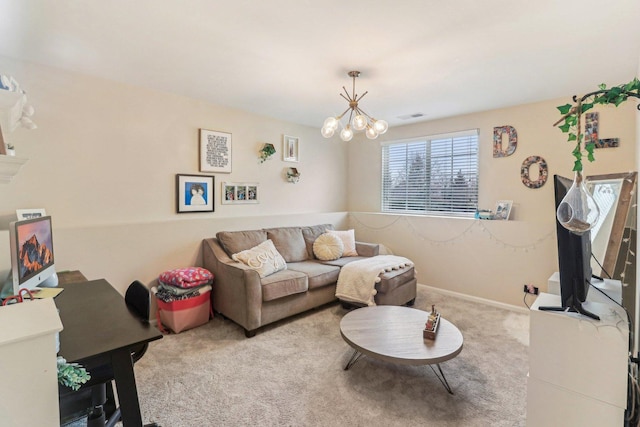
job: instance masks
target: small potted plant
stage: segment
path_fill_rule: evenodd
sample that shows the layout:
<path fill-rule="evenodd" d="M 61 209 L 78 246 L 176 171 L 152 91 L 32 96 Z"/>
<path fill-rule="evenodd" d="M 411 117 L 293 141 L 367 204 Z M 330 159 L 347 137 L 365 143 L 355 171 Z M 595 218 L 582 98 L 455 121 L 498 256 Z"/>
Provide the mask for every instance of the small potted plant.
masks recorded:
<path fill-rule="evenodd" d="M 263 163 L 271 157 L 276 151 L 274 145 L 269 143 L 265 143 L 261 149 L 259 153 L 260 159 L 260 163 Z"/>
<path fill-rule="evenodd" d="M 91 377 L 84 367 L 76 363 L 68 363 L 63 357 L 59 356 L 57 358 L 57 367 L 58 381 L 60 384 L 68 387 L 75 391 L 79 389 L 81 385 L 87 382 Z"/>

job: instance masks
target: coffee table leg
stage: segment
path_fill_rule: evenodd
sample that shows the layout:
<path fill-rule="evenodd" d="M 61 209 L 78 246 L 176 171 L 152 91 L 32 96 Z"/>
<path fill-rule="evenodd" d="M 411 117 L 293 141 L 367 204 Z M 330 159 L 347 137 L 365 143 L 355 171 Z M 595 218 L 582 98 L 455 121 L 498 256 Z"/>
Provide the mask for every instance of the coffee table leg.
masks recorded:
<path fill-rule="evenodd" d="M 436 372 L 432 365 L 428 365 L 432 370 L 436 376 L 440 381 L 448 392 L 449 393 L 453 395 L 454 394 L 446 379 L 446 378 L 440 366 L 440 364 L 437 364 L 438 371 L 440 372 L 440 375 Z"/>
<path fill-rule="evenodd" d="M 354 352 L 344 368 L 344 370 L 347 370 L 351 368 L 359 359 L 362 355 L 362 353 L 361 353 L 356 350 L 354 350 Z"/>

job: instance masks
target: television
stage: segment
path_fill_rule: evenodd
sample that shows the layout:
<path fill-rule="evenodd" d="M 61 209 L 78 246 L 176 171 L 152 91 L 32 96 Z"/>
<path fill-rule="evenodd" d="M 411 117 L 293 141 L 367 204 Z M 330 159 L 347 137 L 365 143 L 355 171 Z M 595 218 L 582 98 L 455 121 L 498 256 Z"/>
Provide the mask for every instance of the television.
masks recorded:
<path fill-rule="evenodd" d="M 10 241 L 11 272 L 2 291 L 2 297 L 18 294 L 20 289 L 25 288 L 31 290 L 39 286 L 53 287 L 57 286 L 57 276 L 55 272 L 51 216 L 43 216 L 36 218 L 12 222 L 9 227 Z"/>
<path fill-rule="evenodd" d="M 590 230 L 578 235 L 563 227 L 556 217 L 556 226 L 559 273 L 560 277 L 561 307 L 540 307 L 541 310 L 552 310 L 577 312 L 596 320 L 600 320 L 598 316 L 586 310 L 582 305 L 586 300 L 591 282 L 592 275 L 591 264 L 591 241 Z M 554 174 L 555 207 L 554 216 L 561 202 L 573 184 L 573 180 Z"/>

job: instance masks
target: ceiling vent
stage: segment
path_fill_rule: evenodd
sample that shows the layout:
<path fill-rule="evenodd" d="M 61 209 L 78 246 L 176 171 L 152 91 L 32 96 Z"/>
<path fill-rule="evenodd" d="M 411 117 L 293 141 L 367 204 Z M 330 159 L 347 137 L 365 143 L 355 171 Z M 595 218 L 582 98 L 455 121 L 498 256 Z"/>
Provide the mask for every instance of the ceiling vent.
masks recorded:
<path fill-rule="evenodd" d="M 399 119 L 404 120 L 408 120 L 420 118 L 425 116 L 424 115 L 423 113 L 412 113 L 414 114 L 410 114 L 399 116 L 398 117 Z"/>

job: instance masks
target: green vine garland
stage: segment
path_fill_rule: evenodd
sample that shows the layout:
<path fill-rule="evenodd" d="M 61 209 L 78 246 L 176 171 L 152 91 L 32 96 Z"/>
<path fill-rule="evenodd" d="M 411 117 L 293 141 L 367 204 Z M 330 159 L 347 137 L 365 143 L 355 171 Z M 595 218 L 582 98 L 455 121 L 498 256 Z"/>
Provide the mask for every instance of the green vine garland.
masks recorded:
<path fill-rule="evenodd" d="M 75 391 L 79 389 L 81 385 L 87 382 L 91 377 L 84 367 L 76 363 L 68 363 L 63 357 L 59 356 L 57 358 L 57 364 L 58 382 L 63 385 L 68 387 Z"/>
<path fill-rule="evenodd" d="M 581 147 L 583 139 L 583 135 L 581 132 L 581 115 L 598 104 L 609 104 L 617 107 L 624 102 L 630 97 L 640 98 L 640 80 L 634 78 L 631 82 L 612 87 L 608 89 L 605 84 L 601 84 L 598 91 L 589 93 L 580 98 L 573 97 L 575 105 L 567 104 L 557 107 L 563 117 L 553 125 L 555 126 L 564 121 L 562 125 L 558 126 L 561 131 L 568 134 L 568 142 L 576 142 L 572 153 L 575 158 L 573 171 L 581 172 L 583 168 L 582 161 L 584 154 Z M 590 142 L 583 148 L 586 152 L 587 158 L 591 163 L 595 160 L 594 154 L 595 144 Z"/>

